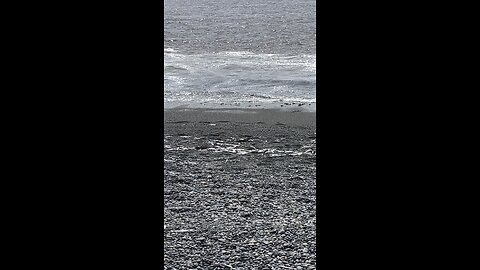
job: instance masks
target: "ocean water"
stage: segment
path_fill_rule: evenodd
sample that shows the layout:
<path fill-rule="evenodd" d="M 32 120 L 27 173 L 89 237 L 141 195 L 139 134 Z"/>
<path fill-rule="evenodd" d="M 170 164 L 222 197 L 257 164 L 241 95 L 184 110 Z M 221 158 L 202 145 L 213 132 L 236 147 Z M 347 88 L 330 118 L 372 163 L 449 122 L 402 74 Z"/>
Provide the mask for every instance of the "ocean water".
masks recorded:
<path fill-rule="evenodd" d="M 307 110 L 315 110 L 316 96 L 316 6 L 315 0 L 280 0 L 274 1 L 248 0 L 164 0 L 164 108 L 183 107 L 250 107 L 255 108 L 300 106 Z"/>

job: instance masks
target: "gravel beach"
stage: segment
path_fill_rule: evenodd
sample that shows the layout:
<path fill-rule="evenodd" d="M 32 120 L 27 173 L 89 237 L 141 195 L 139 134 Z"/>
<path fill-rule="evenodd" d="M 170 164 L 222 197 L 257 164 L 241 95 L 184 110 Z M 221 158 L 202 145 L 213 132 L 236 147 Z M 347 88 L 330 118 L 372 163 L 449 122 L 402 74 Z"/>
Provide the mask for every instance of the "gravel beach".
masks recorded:
<path fill-rule="evenodd" d="M 188 109 L 165 109 L 164 128 L 164 269 L 316 269 L 316 137 L 315 112 L 305 112 L 292 110 Z"/>

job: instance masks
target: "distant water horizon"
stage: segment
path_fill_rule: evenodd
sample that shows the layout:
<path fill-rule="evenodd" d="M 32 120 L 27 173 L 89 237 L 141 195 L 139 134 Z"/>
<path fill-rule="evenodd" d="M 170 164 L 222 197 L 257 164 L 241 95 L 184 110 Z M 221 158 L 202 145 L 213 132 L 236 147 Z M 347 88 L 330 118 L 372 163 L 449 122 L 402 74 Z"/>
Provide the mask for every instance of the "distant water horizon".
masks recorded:
<path fill-rule="evenodd" d="M 253 108 L 271 108 L 291 106 L 298 106 L 310 110 L 315 110 L 316 102 L 316 27 L 315 1 L 310 0 L 276 1 L 242 0 L 164 0 L 164 108 L 187 107 L 195 108 L 228 107 Z"/>

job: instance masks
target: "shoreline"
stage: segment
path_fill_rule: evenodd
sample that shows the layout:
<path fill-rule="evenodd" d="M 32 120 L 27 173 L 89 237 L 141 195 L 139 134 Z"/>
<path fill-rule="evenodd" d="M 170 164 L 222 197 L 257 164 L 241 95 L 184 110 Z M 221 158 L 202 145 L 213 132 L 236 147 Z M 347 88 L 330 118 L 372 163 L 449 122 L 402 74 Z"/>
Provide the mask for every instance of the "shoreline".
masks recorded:
<path fill-rule="evenodd" d="M 173 108 L 164 110 L 164 124 L 175 123 L 201 123 L 208 124 L 224 122 L 225 123 L 231 122 L 232 123 L 268 124 L 295 126 L 314 128 L 316 128 L 316 112 L 287 109 L 269 109 L 227 108 Z"/>

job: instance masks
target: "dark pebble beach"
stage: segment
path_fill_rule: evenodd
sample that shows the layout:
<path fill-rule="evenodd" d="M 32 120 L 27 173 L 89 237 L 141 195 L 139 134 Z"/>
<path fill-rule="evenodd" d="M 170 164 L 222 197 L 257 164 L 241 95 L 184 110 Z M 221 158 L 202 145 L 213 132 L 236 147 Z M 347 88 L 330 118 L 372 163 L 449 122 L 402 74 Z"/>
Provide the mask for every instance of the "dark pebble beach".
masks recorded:
<path fill-rule="evenodd" d="M 171 109 L 165 111 L 164 124 L 164 269 L 316 269 L 316 137 L 315 112 L 294 111 L 267 109 L 254 110 L 214 109 Z"/>

